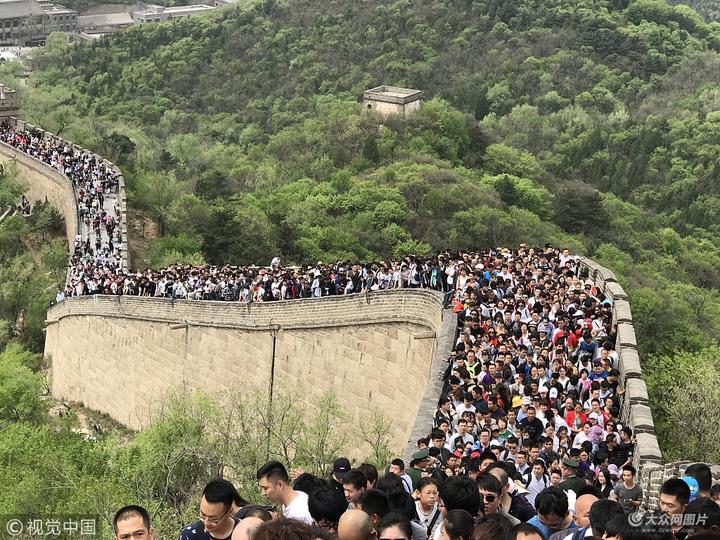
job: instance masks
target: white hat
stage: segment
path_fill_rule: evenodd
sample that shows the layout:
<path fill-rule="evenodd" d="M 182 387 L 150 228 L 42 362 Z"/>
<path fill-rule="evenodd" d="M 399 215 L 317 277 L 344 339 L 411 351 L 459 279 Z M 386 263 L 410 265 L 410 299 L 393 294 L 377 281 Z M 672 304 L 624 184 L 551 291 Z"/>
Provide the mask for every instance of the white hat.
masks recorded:
<path fill-rule="evenodd" d="M 551 390 L 550 388 L 549 397 L 552 399 L 557 398 L 558 394 L 558 392 L 557 388 L 552 388 Z"/>

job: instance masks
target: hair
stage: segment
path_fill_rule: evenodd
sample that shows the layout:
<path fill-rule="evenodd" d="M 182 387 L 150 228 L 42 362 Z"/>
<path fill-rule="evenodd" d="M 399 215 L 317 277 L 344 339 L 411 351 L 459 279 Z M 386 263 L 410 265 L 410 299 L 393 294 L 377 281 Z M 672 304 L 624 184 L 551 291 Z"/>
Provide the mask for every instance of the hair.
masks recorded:
<path fill-rule="evenodd" d="M 589 511 L 588 516 L 592 529 L 593 533 L 598 536 L 602 536 L 605 532 L 607 523 L 616 515 L 622 515 L 625 513 L 620 503 L 619 502 L 606 499 L 600 499 L 592 504 Z"/>
<path fill-rule="evenodd" d="M 308 503 L 308 507 L 311 517 L 317 522 L 325 521 L 337 524 L 341 516 L 347 508 L 348 504 L 340 491 L 326 484 L 322 487 L 316 489 L 309 494 Z"/>
<path fill-rule="evenodd" d="M 376 485 L 376 489 L 380 490 L 387 494 L 391 492 L 399 489 L 404 490 L 404 486 L 402 480 L 399 476 L 392 473 L 388 473 L 381 477 L 378 481 Z"/>
<path fill-rule="evenodd" d="M 313 491 L 325 485 L 327 483 L 322 479 L 317 477 L 309 473 L 303 473 L 294 480 L 293 489 L 299 491 L 309 494 Z M 273 479 L 269 477 L 269 481 Z"/>
<path fill-rule="evenodd" d="M 257 470 L 256 479 L 259 480 L 266 478 L 270 481 L 275 481 L 280 480 L 289 485 L 289 477 L 286 469 L 284 465 L 278 461 L 269 461 Z"/>
<path fill-rule="evenodd" d="M 685 515 L 693 515 L 697 517 L 703 516 L 705 519 L 702 528 L 705 529 L 720 528 L 720 506 L 714 501 L 707 497 L 699 497 L 688 504 L 684 512 Z M 698 528 L 698 523 L 699 519 L 696 519 L 693 526 L 694 528 Z"/>
<path fill-rule="evenodd" d="M 434 485 L 439 490 L 440 486 L 440 482 L 436 479 L 432 477 L 424 477 L 426 478 L 421 478 L 415 487 L 419 492 L 426 487 L 430 485 Z"/>
<path fill-rule="evenodd" d="M 455 540 L 460 539 L 465 540 L 469 540 L 473 532 L 475 523 L 475 518 L 465 510 L 452 510 L 445 515 L 444 525 L 446 533 L 451 540 Z"/>
<path fill-rule="evenodd" d="M 626 470 L 630 472 L 634 476 L 636 475 L 637 471 L 634 466 L 630 465 L 626 465 L 622 467 L 622 470 Z"/>
<path fill-rule="evenodd" d="M 563 517 L 567 514 L 569 505 L 567 496 L 565 492 L 555 487 L 547 487 L 538 494 L 535 500 L 535 505 L 538 515 L 547 515 L 554 514 Z"/>
<path fill-rule="evenodd" d="M 513 524 L 508 517 L 502 514 L 494 513 L 483 517 L 477 522 L 472 535 L 472 540 L 502 539 L 507 538 L 513 528 Z"/>
<path fill-rule="evenodd" d="M 701 492 L 705 492 L 709 491 L 712 485 L 712 473 L 709 466 L 703 463 L 696 463 L 687 467 L 684 475 L 694 477 L 698 483 L 699 489 Z"/>
<path fill-rule="evenodd" d="M 207 483 L 203 490 L 203 497 L 210 503 L 220 503 L 229 506 L 234 502 L 237 491 L 233 484 L 227 480 L 217 478 L 219 479 L 214 479 Z"/>
<path fill-rule="evenodd" d="M 264 521 L 269 521 L 272 519 L 272 515 L 268 509 L 262 506 L 253 506 L 244 514 L 243 519 L 246 517 L 256 517 Z M 347 505 L 347 503 L 343 497 L 341 501 Z M 235 517 L 239 517 L 237 513 Z M 336 489 L 332 491 L 337 491 Z"/>
<path fill-rule="evenodd" d="M 446 437 L 445 433 L 442 430 L 438 429 L 434 429 L 431 431 L 430 438 L 432 440 L 439 439 L 443 439 L 443 441 Z M 392 464 L 396 464 L 394 459 Z M 399 461 L 404 464 L 401 459 L 397 461 Z"/>
<path fill-rule="evenodd" d="M 412 539 L 412 529 L 410 521 L 402 514 L 395 512 L 390 512 L 381 519 L 377 527 L 378 538 L 380 537 L 383 530 L 387 528 L 395 526 L 401 529 L 404 536 L 409 539 Z"/>
<path fill-rule="evenodd" d="M 400 488 L 386 494 L 390 511 L 402 514 L 408 519 L 411 520 L 417 519 L 416 507 L 414 499 L 411 496 L 404 488 Z"/>
<path fill-rule="evenodd" d="M 690 494 L 690 488 L 686 482 L 679 478 L 670 478 L 661 485 L 659 493 L 674 496 L 681 504 L 685 505 L 689 502 Z"/>
<path fill-rule="evenodd" d="M 526 522 L 517 524 L 507 536 L 507 540 L 516 540 L 519 534 L 522 534 L 526 536 L 535 535 L 539 536 L 540 538 L 544 538 L 542 532 L 536 527 Z"/>
<path fill-rule="evenodd" d="M 494 475 L 484 472 L 478 476 L 476 480 L 479 490 L 491 492 L 501 496 L 502 493 L 502 485 L 500 481 Z"/>
<path fill-rule="evenodd" d="M 640 527 L 630 525 L 627 515 L 624 514 L 620 515 L 614 515 L 607 523 L 604 537 L 616 537 L 622 540 L 671 540 L 673 537 L 670 525 L 652 525 L 648 520 L 644 520 Z"/>
<path fill-rule="evenodd" d="M 149 514 L 145 508 L 137 505 L 129 505 L 123 507 L 117 511 L 113 519 L 113 530 L 116 535 L 118 531 L 117 526 L 117 522 L 136 516 L 142 517 L 144 527 L 149 530 L 151 527 Z"/>
<path fill-rule="evenodd" d="M 379 489 L 372 489 L 364 491 L 358 498 L 357 504 L 359 504 L 364 512 L 371 516 L 375 514 L 381 518 L 388 514 L 390 509 L 387 494 Z"/>
<path fill-rule="evenodd" d="M 254 536 L 254 540 L 314 540 L 313 532 L 310 526 L 298 520 L 281 517 L 277 519 L 265 522 L 257 528 Z"/>
<path fill-rule="evenodd" d="M 469 512 L 472 516 L 476 516 L 480 510 L 481 504 L 477 483 L 468 477 L 453 476 L 447 479 L 440 487 L 439 494 L 448 512 L 461 509 Z"/>
<path fill-rule="evenodd" d="M 399 458 L 398 458 L 391 460 L 391 464 L 396 466 L 400 468 L 401 472 L 402 471 L 405 469 L 405 465 L 403 460 Z"/>
<path fill-rule="evenodd" d="M 352 469 L 346 473 L 342 480 L 342 485 L 348 484 L 352 485 L 356 489 L 365 489 L 367 486 L 367 480 L 364 474 L 360 471 L 356 469 Z"/>
<path fill-rule="evenodd" d="M 362 472 L 365 476 L 368 482 L 373 486 L 377 483 L 379 477 L 377 468 L 373 465 L 368 463 L 362 463 L 357 469 Z"/>

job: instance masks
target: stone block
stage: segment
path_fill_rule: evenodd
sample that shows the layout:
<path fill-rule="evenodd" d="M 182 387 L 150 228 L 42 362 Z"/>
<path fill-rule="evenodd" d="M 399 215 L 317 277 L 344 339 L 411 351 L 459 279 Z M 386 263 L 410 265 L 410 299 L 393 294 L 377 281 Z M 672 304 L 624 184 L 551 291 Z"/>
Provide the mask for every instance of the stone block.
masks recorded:
<path fill-rule="evenodd" d="M 620 346 L 625 347 L 633 348 L 637 349 L 637 341 L 633 325 L 626 323 L 618 323 L 618 333 L 617 342 Z"/>

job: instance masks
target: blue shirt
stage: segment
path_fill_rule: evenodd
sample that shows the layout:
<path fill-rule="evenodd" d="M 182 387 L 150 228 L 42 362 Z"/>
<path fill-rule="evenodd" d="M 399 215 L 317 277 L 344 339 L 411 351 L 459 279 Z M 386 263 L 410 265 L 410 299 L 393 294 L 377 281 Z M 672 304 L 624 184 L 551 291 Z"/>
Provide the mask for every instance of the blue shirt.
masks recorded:
<path fill-rule="evenodd" d="M 547 526 L 541 523 L 540 520 L 539 515 L 535 516 L 526 522 L 538 528 L 542 534 L 545 540 L 548 540 L 551 534 L 559 531 L 550 531 Z M 570 525 L 567 529 L 573 529 L 578 528 L 573 520 Z M 557 530 L 563 530 L 562 528 Z"/>

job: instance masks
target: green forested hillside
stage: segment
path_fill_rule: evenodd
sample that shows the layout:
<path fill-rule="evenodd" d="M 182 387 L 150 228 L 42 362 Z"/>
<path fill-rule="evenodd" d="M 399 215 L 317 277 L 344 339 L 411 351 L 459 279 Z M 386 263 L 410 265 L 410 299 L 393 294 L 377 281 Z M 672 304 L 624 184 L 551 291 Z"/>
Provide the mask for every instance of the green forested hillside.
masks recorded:
<path fill-rule="evenodd" d="M 685 4 L 691 7 L 704 17 L 707 21 L 716 21 L 720 20 L 720 5 L 714 0 L 672 0 L 670 4 Z"/>
<path fill-rule="evenodd" d="M 585 253 L 616 271 L 630 295 L 643 356 L 650 367 L 682 350 L 691 353 L 715 346 L 720 336 L 720 167 L 718 162 L 720 134 L 720 23 L 707 23 L 689 7 L 658 0 L 415 0 L 350 2 L 311 0 L 270 0 L 233 5 L 210 16 L 137 27 L 92 43 L 69 46 L 51 38 L 48 47 L 34 56 L 30 86 L 23 91 L 25 117 L 94 149 L 123 166 L 134 206 L 149 210 L 164 235 L 147 247 L 145 264 L 157 264 L 178 258 L 236 263 L 265 262 L 276 252 L 295 262 L 342 258 L 367 259 L 401 253 L 486 245 L 554 242 Z M 356 102 L 364 89 L 384 83 L 423 89 L 429 99 L 415 118 L 380 123 L 361 113 Z M 13 66 L 4 66 L 1 81 L 15 86 Z M 647 369 L 648 385 L 669 384 Z M 682 355 L 683 367 L 692 370 L 695 354 Z M 668 418 L 658 405 L 661 435 Z"/>

